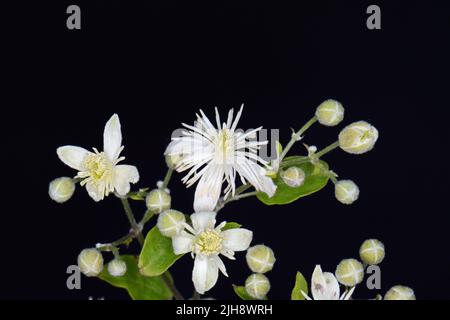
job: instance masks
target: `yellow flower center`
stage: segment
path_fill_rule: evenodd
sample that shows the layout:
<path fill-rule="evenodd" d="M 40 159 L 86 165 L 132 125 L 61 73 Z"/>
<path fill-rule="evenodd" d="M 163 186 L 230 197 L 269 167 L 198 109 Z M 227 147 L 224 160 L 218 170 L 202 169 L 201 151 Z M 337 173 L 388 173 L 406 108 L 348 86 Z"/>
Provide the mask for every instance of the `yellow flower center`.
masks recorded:
<path fill-rule="evenodd" d="M 234 143 L 233 136 L 227 128 L 220 130 L 217 138 L 216 149 L 216 156 L 219 161 L 223 161 L 224 164 L 228 164 L 228 159 L 232 158 L 234 154 Z"/>
<path fill-rule="evenodd" d="M 109 178 L 112 178 L 113 168 L 112 164 L 106 157 L 105 152 L 100 152 L 102 153 L 91 154 L 87 156 L 84 162 L 84 166 L 86 170 L 89 175 L 94 181 L 105 180 L 109 180 Z"/>
<path fill-rule="evenodd" d="M 196 245 L 199 252 L 205 255 L 219 254 L 220 250 L 221 252 L 223 239 L 217 231 L 213 230 L 206 230 L 199 235 L 196 241 Z"/>

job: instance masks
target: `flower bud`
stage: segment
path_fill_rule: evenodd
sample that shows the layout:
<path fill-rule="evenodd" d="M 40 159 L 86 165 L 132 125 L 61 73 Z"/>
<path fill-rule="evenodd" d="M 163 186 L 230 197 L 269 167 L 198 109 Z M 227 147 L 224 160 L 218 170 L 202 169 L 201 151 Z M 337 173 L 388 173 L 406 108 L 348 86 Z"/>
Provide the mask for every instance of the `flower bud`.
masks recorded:
<path fill-rule="evenodd" d="M 341 149 L 349 153 L 354 154 L 361 154 L 370 151 L 374 146 L 378 138 L 379 134 L 377 129 L 368 123 L 364 121 L 359 121 L 349 125 L 342 130 L 339 135 L 339 145 Z"/>
<path fill-rule="evenodd" d="M 163 212 L 159 216 L 157 222 L 157 226 L 159 230 L 164 236 L 168 237 L 172 237 L 180 233 L 184 229 L 184 225 L 183 225 L 186 221 L 184 214 L 176 210 L 171 209 Z"/>
<path fill-rule="evenodd" d="M 411 288 L 404 286 L 398 285 L 393 287 L 387 291 L 384 297 L 384 300 L 416 300 L 414 292 Z"/>
<path fill-rule="evenodd" d="M 59 177 L 61 178 L 57 178 L 50 182 L 49 186 L 49 190 L 48 192 L 51 199 L 59 203 L 61 203 L 65 202 L 71 198 L 74 193 L 75 189 L 75 184 L 71 178 L 67 177 Z"/>
<path fill-rule="evenodd" d="M 385 248 L 383 243 L 376 239 L 369 239 L 364 241 L 359 250 L 360 257 L 363 262 L 369 265 L 376 265 L 380 263 L 381 263 L 385 256 Z"/>
<path fill-rule="evenodd" d="M 270 282 L 268 278 L 264 275 L 262 274 L 256 273 L 251 275 L 246 279 L 245 284 L 245 288 L 248 294 L 253 297 L 257 299 L 261 300 L 265 298 L 270 289 Z"/>
<path fill-rule="evenodd" d="M 362 282 L 364 274 L 364 269 L 362 263 L 355 259 L 343 259 L 338 265 L 335 272 L 336 277 L 339 282 L 345 286 L 352 287 Z"/>
<path fill-rule="evenodd" d="M 154 189 L 147 195 L 146 200 L 146 205 L 148 209 L 149 210 L 157 214 L 169 209 L 171 205 L 171 197 L 166 191 L 158 189 Z"/>
<path fill-rule="evenodd" d="M 121 259 L 116 258 L 114 259 L 108 263 L 107 270 L 110 275 L 114 277 L 118 277 L 122 276 L 126 273 L 127 269 L 127 265 L 126 265 L 125 261 L 121 260 Z"/>
<path fill-rule="evenodd" d="M 323 102 L 317 107 L 315 115 L 318 120 L 320 124 L 327 126 L 335 126 L 343 120 L 344 116 L 344 109 L 341 103 L 337 101 L 332 99 L 328 99 Z"/>
<path fill-rule="evenodd" d="M 280 175 L 284 183 L 290 187 L 294 188 L 303 185 L 303 184 L 305 180 L 305 173 L 301 168 L 295 167 L 291 167 L 286 170 L 282 172 L 281 173 Z"/>
<path fill-rule="evenodd" d="M 181 160 L 182 159 L 182 155 L 180 154 L 173 154 L 175 155 L 166 154 L 165 157 L 166 163 L 168 167 L 168 168 L 175 169 Z"/>
<path fill-rule="evenodd" d="M 253 272 L 260 273 L 266 273 L 272 269 L 276 260 L 272 249 L 264 245 L 256 245 L 247 249 L 246 260 L 249 267 Z"/>
<path fill-rule="evenodd" d="M 351 204 L 358 199 L 360 193 L 359 188 L 353 181 L 349 180 L 339 180 L 335 185 L 335 196 L 338 201 L 344 204 L 350 205 Z"/>
<path fill-rule="evenodd" d="M 77 259 L 79 268 L 82 273 L 89 277 L 93 277 L 98 275 L 102 271 L 103 267 L 103 258 L 101 252 L 94 248 L 91 248 L 82 250 Z"/>

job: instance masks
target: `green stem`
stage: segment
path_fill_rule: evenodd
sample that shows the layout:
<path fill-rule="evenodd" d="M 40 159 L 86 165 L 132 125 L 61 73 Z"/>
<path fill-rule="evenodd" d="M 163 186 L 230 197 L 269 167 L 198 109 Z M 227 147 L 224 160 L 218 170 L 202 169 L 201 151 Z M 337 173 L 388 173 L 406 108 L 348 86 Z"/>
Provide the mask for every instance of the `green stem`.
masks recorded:
<path fill-rule="evenodd" d="M 144 227 L 145 225 L 155 214 L 153 211 L 149 210 L 147 210 L 144 215 L 142 219 L 139 223 L 140 226 Z"/>
<path fill-rule="evenodd" d="M 132 228 L 134 232 L 137 236 L 138 241 L 142 247 L 143 243 L 144 245 L 144 238 L 141 232 L 139 225 L 138 225 L 134 216 L 128 200 L 127 198 L 120 198 L 122 204 L 127 217 Z"/>
<path fill-rule="evenodd" d="M 171 179 L 173 173 L 173 169 L 171 168 L 169 168 L 167 172 L 162 185 L 161 188 L 162 189 L 164 190 L 168 185 Z"/>
<path fill-rule="evenodd" d="M 220 211 L 225 205 L 226 204 L 235 200 L 232 200 L 242 193 L 252 187 L 251 186 L 250 184 L 246 184 L 241 186 L 236 189 L 235 194 L 232 198 L 226 200 L 225 201 L 223 197 L 220 198 L 216 206 L 215 211 L 216 213 Z"/>
<path fill-rule="evenodd" d="M 333 143 L 316 153 L 317 158 L 319 158 L 331 151 L 339 147 L 339 141 L 337 141 Z"/>
<path fill-rule="evenodd" d="M 167 286 L 172 292 L 176 300 L 184 300 L 184 298 L 175 286 L 171 279 L 170 278 L 167 272 L 166 272 L 161 275 L 161 276 L 163 280 Z"/>
<path fill-rule="evenodd" d="M 291 139 L 286 146 L 280 156 L 280 162 L 285 157 L 292 147 L 301 137 L 317 120 L 316 116 L 314 116 L 297 132 L 293 134 Z"/>
<path fill-rule="evenodd" d="M 137 223 L 127 198 L 120 198 L 125 212 L 132 228 L 135 234 L 137 234 L 137 238 L 141 247 L 143 246 L 144 242 L 144 238 L 141 232 L 141 230 L 138 224 Z M 173 283 L 167 274 L 167 273 L 162 274 L 162 278 L 166 285 L 172 292 L 176 300 L 184 300 L 183 296 L 182 296 Z M 144 217 L 143 219 L 147 219 L 146 218 L 145 216 L 152 216 L 146 214 Z"/>
<path fill-rule="evenodd" d="M 235 201 L 249 197 L 254 196 L 256 196 L 258 192 L 256 191 L 252 191 L 254 192 L 249 192 L 238 195 L 236 195 L 233 197 L 225 201 L 225 205 L 226 204 L 230 202 Z"/>

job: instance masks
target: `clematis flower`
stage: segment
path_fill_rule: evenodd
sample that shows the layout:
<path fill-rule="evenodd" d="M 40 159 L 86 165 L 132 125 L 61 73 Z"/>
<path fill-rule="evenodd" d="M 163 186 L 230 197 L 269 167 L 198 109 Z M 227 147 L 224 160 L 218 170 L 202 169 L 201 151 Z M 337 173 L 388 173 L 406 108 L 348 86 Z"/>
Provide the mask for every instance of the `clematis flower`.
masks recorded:
<path fill-rule="evenodd" d="M 217 282 L 219 269 L 225 276 L 228 276 L 223 262 L 219 256 L 220 253 L 230 259 L 234 260 L 234 252 L 247 250 L 252 240 L 253 233 L 247 229 L 239 228 L 226 230 L 222 230 L 226 223 L 224 222 L 215 227 L 216 221 L 214 212 L 200 212 L 191 215 L 192 227 L 185 222 L 185 229 L 178 234 L 172 237 L 172 241 L 173 249 L 175 254 L 183 254 L 191 252 L 194 262 L 192 278 L 196 291 L 201 294 L 211 289 Z"/>
<path fill-rule="evenodd" d="M 83 187 L 85 185 L 90 197 L 96 201 L 102 200 L 111 193 L 116 191 L 119 196 L 125 196 L 130 190 L 130 183 L 136 183 L 139 179 L 139 174 L 136 166 L 117 164 L 126 158 L 119 155 L 123 149 L 121 127 L 118 115 L 114 114 L 105 125 L 103 138 L 104 140 L 103 152 L 99 152 L 95 147 L 93 153 L 81 147 L 68 145 L 57 148 L 57 154 L 61 161 L 70 167 L 78 171 L 78 174 L 74 177 L 82 179 L 80 183 Z"/>
<path fill-rule="evenodd" d="M 322 272 L 320 265 L 316 265 L 311 280 L 311 292 L 314 300 L 349 300 L 354 291 L 355 287 L 351 288 L 348 292 L 347 289 L 340 297 L 340 289 L 339 284 L 337 280 L 333 274 L 328 272 Z M 308 300 L 312 300 L 305 292 L 301 291 L 304 297 Z"/>
<path fill-rule="evenodd" d="M 224 189 L 225 199 L 230 195 L 234 195 L 236 187 L 235 181 L 238 174 L 243 184 L 249 183 L 254 186 L 256 190 L 264 192 L 271 197 L 275 193 L 276 187 L 272 180 L 267 175 L 267 170 L 257 163 L 268 166 L 267 162 L 258 156 L 257 152 L 262 145 L 266 145 L 269 141 L 257 141 L 253 139 L 262 127 L 250 131 L 246 133 L 236 130 L 238 122 L 242 114 L 243 104 L 233 121 L 233 109 L 229 110 L 227 122 L 222 123 L 216 107 L 216 122 L 217 128 L 211 123 L 202 110 L 200 110 L 201 116 L 197 114 L 197 121 L 194 126 L 183 124 L 188 130 L 184 130 L 181 137 L 174 137 L 165 152 L 166 156 L 177 157 L 175 169 L 180 172 L 190 169 L 182 181 L 189 187 L 199 181 L 195 192 L 194 207 L 195 212 L 208 211 L 214 211 L 222 189 L 222 183 L 226 181 L 228 186 Z"/>

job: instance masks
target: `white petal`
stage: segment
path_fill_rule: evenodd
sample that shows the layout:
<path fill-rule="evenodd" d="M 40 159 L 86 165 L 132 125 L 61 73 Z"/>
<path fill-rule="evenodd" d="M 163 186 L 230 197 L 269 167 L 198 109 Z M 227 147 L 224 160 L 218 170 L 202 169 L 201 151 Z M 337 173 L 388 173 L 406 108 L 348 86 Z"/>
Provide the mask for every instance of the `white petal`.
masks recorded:
<path fill-rule="evenodd" d="M 84 159 L 87 155 L 92 153 L 81 147 L 66 145 L 68 146 L 59 147 L 57 150 L 57 154 L 60 160 L 70 167 L 79 171 L 82 171 L 83 167 L 82 165 Z"/>
<path fill-rule="evenodd" d="M 313 273 L 311 281 L 311 290 L 314 300 L 339 300 L 339 286 L 338 282 L 332 273 L 326 272 L 323 273 L 319 265 L 317 265 Z"/>
<path fill-rule="evenodd" d="M 209 164 L 206 170 L 198 183 L 195 193 L 194 202 L 194 212 L 214 211 L 220 196 L 224 174 L 222 166 L 218 166 Z"/>
<path fill-rule="evenodd" d="M 320 265 L 316 265 L 316 266 L 313 272 L 311 280 L 311 293 L 315 301 L 316 300 L 325 300 L 326 281 L 321 268 Z"/>
<path fill-rule="evenodd" d="M 227 277 L 228 277 L 228 275 L 226 269 L 226 268 L 223 262 L 219 256 L 214 256 L 214 257 L 216 264 L 221 272 Z"/>
<path fill-rule="evenodd" d="M 273 196 L 276 190 L 276 186 L 272 180 L 272 179 L 266 176 L 266 170 L 260 166 L 254 161 L 243 157 L 237 157 L 235 165 L 236 170 L 251 184 L 255 187 L 256 190 L 266 193 L 269 197 Z"/>
<path fill-rule="evenodd" d="M 103 200 L 104 198 L 104 194 L 105 190 L 101 188 L 97 185 L 91 181 L 90 181 L 86 183 L 86 189 L 89 195 L 93 200 L 97 202 Z"/>
<path fill-rule="evenodd" d="M 194 230 L 199 233 L 205 230 L 206 229 L 214 229 L 214 228 L 216 221 L 215 216 L 216 218 L 216 213 L 214 212 L 198 212 L 200 213 L 195 213 L 191 215 L 191 219 Z"/>
<path fill-rule="evenodd" d="M 327 300 L 339 300 L 340 291 L 339 286 L 339 284 L 337 280 L 333 274 L 329 272 L 325 272 L 324 275 L 326 282 L 327 286 L 326 287 L 326 296 Z"/>
<path fill-rule="evenodd" d="M 135 166 L 127 165 L 115 165 L 114 187 L 118 194 L 124 197 L 130 190 L 130 183 L 135 183 L 139 181 L 139 174 L 137 169 Z"/>
<path fill-rule="evenodd" d="M 191 235 L 184 231 L 179 234 L 173 237 L 172 239 L 172 243 L 173 249 L 175 254 L 184 254 L 192 251 L 192 246 L 195 238 Z"/>
<path fill-rule="evenodd" d="M 232 229 L 224 231 L 220 234 L 224 237 L 223 244 L 223 248 L 233 251 L 242 251 L 247 250 L 252 240 L 253 235 L 252 231 L 246 229 L 240 228 L 235 228 L 237 229 Z"/>
<path fill-rule="evenodd" d="M 120 152 L 122 141 L 121 124 L 118 115 L 114 114 L 108 121 L 105 126 L 104 131 L 103 137 L 104 141 L 104 151 L 110 161 L 113 162 L 118 158 Z"/>
<path fill-rule="evenodd" d="M 194 284 L 195 288 L 198 293 L 203 294 L 207 291 L 211 289 L 216 283 L 218 278 L 218 267 L 216 263 L 214 258 L 207 257 L 202 255 L 197 255 L 194 262 L 194 266 L 192 276 L 192 280 Z"/>

